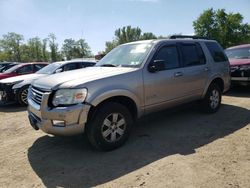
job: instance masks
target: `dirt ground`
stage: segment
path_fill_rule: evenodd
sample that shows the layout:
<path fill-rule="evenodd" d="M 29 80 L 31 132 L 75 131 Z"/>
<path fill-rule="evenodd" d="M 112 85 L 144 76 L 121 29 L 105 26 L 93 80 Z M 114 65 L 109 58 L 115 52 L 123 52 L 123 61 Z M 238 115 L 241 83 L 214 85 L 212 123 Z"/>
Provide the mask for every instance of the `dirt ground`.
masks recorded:
<path fill-rule="evenodd" d="M 40 131 L 36 131 L 29 125 L 25 108 L 14 105 L 0 108 L 0 187 L 80 187 L 167 187 L 178 187 L 182 188 L 197 187 L 235 187 L 250 188 L 250 89 L 240 88 L 232 91 L 223 96 L 223 105 L 218 113 L 211 115 L 203 114 L 195 107 L 189 106 L 176 110 L 161 112 L 142 119 L 134 127 L 130 139 L 123 147 L 111 152 L 102 152 L 96 151 L 89 146 L 82 136 L 67 138 L 49 136 Z"/>

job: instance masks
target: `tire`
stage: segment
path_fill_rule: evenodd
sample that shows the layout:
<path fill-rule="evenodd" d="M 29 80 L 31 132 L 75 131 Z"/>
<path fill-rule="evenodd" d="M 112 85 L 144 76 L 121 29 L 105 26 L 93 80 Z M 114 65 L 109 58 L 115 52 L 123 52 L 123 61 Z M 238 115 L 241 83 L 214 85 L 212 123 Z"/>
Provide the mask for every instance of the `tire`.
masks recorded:
<path fill-rule="evenodd" d="M 20 89 L 19 90 L 17 94 L 17 101 L 19 104 L 23 106 L 27 106 L 28 105 L 27 101 L 28 91 L 29 86 L 25 86 Z"/>
<path fill-rule="evenodd" d="M 202 108 L 205 112 L 210 113 L 214 113 L 218 111 L 221 105 L 221 98 L 222 92 L 220 88 L 217 84 L 213 83 L 209 86 L 209 87 L 205 96 L 205 97 L 202 102 Z"/>
<path fill-rule="evenodd" d="M 127 108 L 119 103 L 110 102 L 103 105 L 97 109 L 90 121 L 87 125 L 86 132 L 88 139 L 92 146 L 99 150 L 109 151 L 117 148 L 123 145 L 126 141 L 128 139 L 131 128 L 133 121 L 131 114 Z"/>

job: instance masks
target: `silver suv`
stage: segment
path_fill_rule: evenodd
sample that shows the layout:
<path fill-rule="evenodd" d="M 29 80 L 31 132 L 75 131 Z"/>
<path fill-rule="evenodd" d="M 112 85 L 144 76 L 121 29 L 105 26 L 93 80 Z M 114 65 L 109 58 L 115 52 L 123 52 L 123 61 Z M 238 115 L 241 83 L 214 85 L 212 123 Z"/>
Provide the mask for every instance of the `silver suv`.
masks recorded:
<path fill-rule="evenodd" d="M 40 129 L 48 134 L 59 135 L 75 135 L 85 132 L 91 144 L 95 147 L 102 150 L 112 150 L 124 144 L 128 137 L 134 121 L 143 115 L 192 101 L 200 101 L 203 110 L 210 113 L 214 113 L 219 109 L 221 102 L 221 94 L 229 89 L 230 85 L 230 73 L 229 62 L 221 47 L 217 42 L 212 40 L 198 39 L 190 37 L 192 39 L 178 39 L 139 41 L 121 45 L 115 48 L 93 67 L 49 76 L 36 80 L 31 86 L 29 90 L 28 99 L 29 106 L 28 108 L 29 120 L 34 129 Z"/>

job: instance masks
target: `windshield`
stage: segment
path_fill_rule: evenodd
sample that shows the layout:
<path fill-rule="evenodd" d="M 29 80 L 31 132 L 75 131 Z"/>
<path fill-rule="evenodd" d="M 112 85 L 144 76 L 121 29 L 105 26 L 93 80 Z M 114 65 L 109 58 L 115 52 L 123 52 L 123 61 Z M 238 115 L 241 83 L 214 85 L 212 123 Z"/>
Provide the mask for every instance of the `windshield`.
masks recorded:
<path fill-rule="evenodd" d="M 121 45 L 115 48 L 96 64 L 96 66 L 101 66 L 120 67 L 139 67 L 143 61 L 145 57 L 148 53 L 152 46 L 152 43 L 138 43 L 134 44 L 131 44 Z"/>
<path fill-rule="evenodd" d="M 0 73 L 4 72 L 12 67 L 16 65 L 17 64 L 10 64 L 0 67 Z"/>
<path fill-rule="evenodd" d="M 250 48 L 240 48 L 236 49 L 233 49 L 225 50 L 225 52 L 229 59 L 249 59 L 250 57 Z"/>
<path fill-rule="evenodd" d="M 54 63 L 50 64 L 46 66 L 35 73 L 42 74 L 53 74 L 56 70 L 57 69 L 63 64 L 60 63 Z"/>
<path fill-rule="evenodd" d="M 22 66 L 23 65 L 14 65 L 14 66 L 10 68 L 3 72 L 6 73 L 12 73 L 18 69 L 18 68 Z"/>

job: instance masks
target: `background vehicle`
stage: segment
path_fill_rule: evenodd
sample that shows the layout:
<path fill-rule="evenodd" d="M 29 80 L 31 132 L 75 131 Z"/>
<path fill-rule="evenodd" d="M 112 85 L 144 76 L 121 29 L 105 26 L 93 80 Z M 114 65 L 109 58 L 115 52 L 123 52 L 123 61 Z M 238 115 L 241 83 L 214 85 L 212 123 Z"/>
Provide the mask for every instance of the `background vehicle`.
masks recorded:
<path fill-rule="evenodd" d="M 0 73 L 1 73 L 7 70 L 8 69 L 9 69 L 14 66 L 18 64 L 19 63 L 13 62 L 15 63 L 9 62 L 3 62 L 5 63 L 0 63 Z"/>
<path fill-rule="evenodd" d="M 1 94 L 0 101 L 3 103 L 15 102 L 15 101 L 22 105 L 27 105 L 27 95 L 29 86 L 31 82 L 39 78 L 44 77 L 51 74 L 78 69 L 87 67 L 95 65 L 95 62 L 92 60 L 87 60 L 80 59 L 76 60 L 66 61 L 52 63 L 41 69 L 37 72 L 33 74 L 18 76 L 0 80 L 0 96 Z"/>
<path fill-rule="evenodd" d="M 199 37 L 176 36 L 168 40 L 157 40 L 141 41 L 120 45 L 114 49 L 98 62 L 96 66 L 85 69 L 72 71 L 50 76 L 36 80 L 32 84 L 29 91 L 28 101 L 29 105 L 28 110 L 29 118 L 30 122 L 34 129 L 40 129 L 47 133 L 57 135 L 72 135 L 79 134 L 85 131 L 90 142 L 94 147 L 104 150 L 112 150 L 124 144 L 128 137 L 133 123 L 136 119 L 146 114 L 189 102 L 198 100 L 201 101 L 202 109 L 207 112 L 214 113 L 219 109 L 221 102 L 221 94 L 229 89 L 230 85 L 230 70 L 228 60 L 219 44 L 216 41 L 196 39 Z M 178 39 L 183 37 L 188 38 L 197 38 L 192 40 Z"/>
<path fill-rule="evenodd" d="M 47 63 L 39 62 L 35 62 L 33 63 L 21 63 L 14 66 L 8 69 L 2 73 L 0 73 L 0 80 L 3 79 L 11 77 L 18 76 L 26 74 L 30 74 L 36 72 L 47 65 L 48 65 Z"/>
<path fill-rule="evenodd" d="M 231 79 L 233 84 L 248 85 L 250 85 L 250 44 L 245 44 L 243 45 L 242 45 L 231 47 L 225 50 L 225 52 L 227 55 L 229 59 L 231 70 Z"/>

